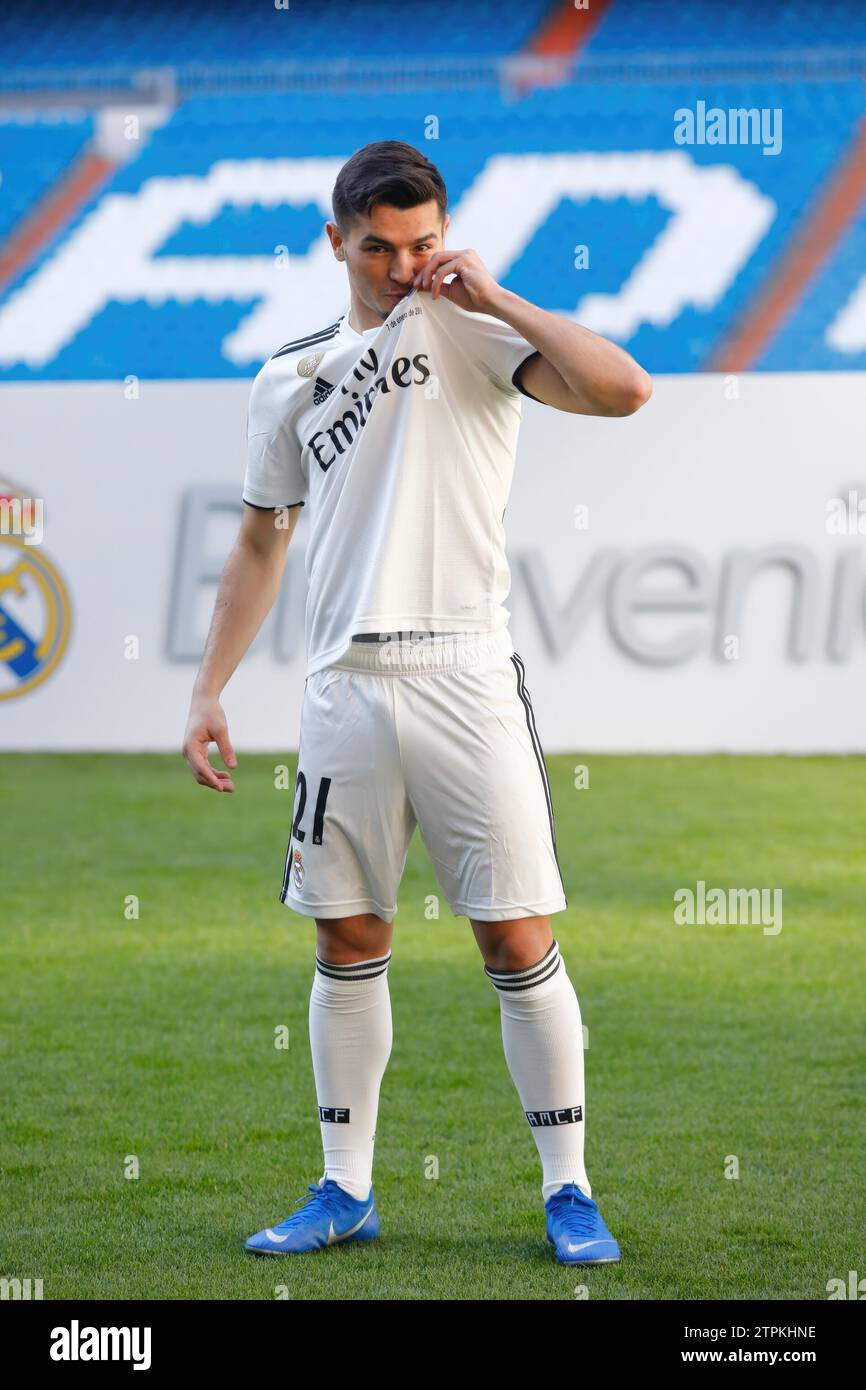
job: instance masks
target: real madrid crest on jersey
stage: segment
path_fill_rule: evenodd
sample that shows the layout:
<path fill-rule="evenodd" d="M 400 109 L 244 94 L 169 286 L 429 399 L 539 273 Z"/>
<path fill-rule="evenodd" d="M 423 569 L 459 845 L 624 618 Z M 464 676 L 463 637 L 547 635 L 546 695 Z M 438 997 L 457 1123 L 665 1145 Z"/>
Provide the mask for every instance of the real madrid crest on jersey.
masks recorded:
<path fill-rule="evenodd" d="M 34 500 L 13 484 L 0 481 L 0 701 L 25 694 L 38 685 L 55 669 L 66 648 L 71 622 L 69 597 L 62 579 L 41 546 L 41 523 L 38 533 L 33 526 Z"/>
<path fill-rule="evenodd" d="M 305 877 L 305 871 L 302 858 L 302 852 L 298 849 L 293 849 L 293 862 L 292 866 L 294 886 L 299 889 L 302 887 Z"/>
<path fill-rule="evenodd" d="M 322 352 L 306 356 L 300 359 L 297 365 L 297 371 L 299 376 L 306 377 L 311 377 L 315 372 L 324 355 Z"/>

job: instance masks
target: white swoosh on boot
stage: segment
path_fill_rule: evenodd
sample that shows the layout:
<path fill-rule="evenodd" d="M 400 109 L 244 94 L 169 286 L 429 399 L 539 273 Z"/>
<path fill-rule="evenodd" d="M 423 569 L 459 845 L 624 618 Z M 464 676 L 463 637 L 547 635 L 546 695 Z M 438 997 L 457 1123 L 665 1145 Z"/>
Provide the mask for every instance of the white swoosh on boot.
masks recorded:
<path fill-rule="evenodd" d="M 328 1245 L 341 1242 L 352 1235 L 360 1229 L 370 1216 L 373 1209 L 372 1204 L 360 1221 L 353 1228 L 338 1236 L 334 1231 L 333 1220 L 331 1220 L 328 1238 Z"/>

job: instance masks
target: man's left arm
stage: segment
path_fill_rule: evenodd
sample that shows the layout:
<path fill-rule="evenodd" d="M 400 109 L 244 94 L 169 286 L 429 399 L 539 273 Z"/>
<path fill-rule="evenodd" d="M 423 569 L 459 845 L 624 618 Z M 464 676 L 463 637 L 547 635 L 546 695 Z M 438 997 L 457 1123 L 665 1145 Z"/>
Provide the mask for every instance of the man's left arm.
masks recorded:
<path fill-rule="evenodd" d="M 558 314 L 546 311 L 498 285 L 473 249 L 461 251 L 443 250 L 434 254 L 414 279 L 415 286 L 436 296 L 441 293 L 467 311 L 490 315 L 509 325 L 537 350 L 521 366 L 517 377 L 520 388 L 540 402 L 566 412 L 591 415 L 616 416 L 631 415 L 651 398 L 652 378 L 626 351 L 607 339 Z"/>
<path fill-rule="evenodd" d="M 587 415 L 622 416 L 633 414 L 651 398 L 652 378 L 627 352 L 609 340 L 562 316 L 542 309 L 517 295 L 502 289 L 486 311 L 511 326 L 537 349 L 521 367 L 517 379 L 521 387 L 538 401 L 563 411 Z"/>

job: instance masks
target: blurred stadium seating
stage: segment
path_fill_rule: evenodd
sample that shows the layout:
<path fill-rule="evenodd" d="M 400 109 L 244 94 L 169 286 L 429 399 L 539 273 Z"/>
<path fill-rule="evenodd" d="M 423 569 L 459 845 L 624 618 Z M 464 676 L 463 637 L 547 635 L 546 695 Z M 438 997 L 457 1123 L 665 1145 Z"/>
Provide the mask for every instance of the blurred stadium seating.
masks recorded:
<path fill-rule="evenodd" d="M 3 62 L 7 73 L 24 70 L 85 67 L 119 71 L 131 67 L 217 63 L 241 58 L 248 63 L 264 63 L 279 58 L 319 62 L 360 55 L 375 58 L 471 53 L 505 55 L 523 44 L 551 10 L 549 0 L 520 0 L 519 4 L 503 4 L 496 0 L 439 0 L 434 10 L 424 6 L 396 6 L 388 0 L 367 0 L 359 5 L 338 0 L 293 0 L 281 14 L 273 5 L 233 3 L 221 0 L 206 5 L 158 0 L 130 11 L 98 0 L 77 0 L 74 7 L 47 7 L 38 0 L 14 1 L 0 15 L 0 44 L 8 58 Z"/>
<path fill-rule="evenodd" d="M 129 370 L 153 378 L 249 377 L 267 353 L 270 340 L 237 333 L 260 302 L 252 270 L 282 247 L 289 261 L 303 262 L 320 241 L 328 207 L 307 192 L 264 197 L 265 162 L 340 161 L 369 140 L 397 137 L 427 148 L 446 176 L 456 226 L 464 199 L 502 157 L 512 173 L 488 208 L 489 228 L 532 202 L 524 233 L 496 273 L 508 288 L 620 339 L 653 373 L 744 367 L 771 371 L 852 369 L 866 366 L 866 304 L 861 306 L 866 230 L 863 142 L 866 6 L 857 3 L 711 4 L 621 0 L 581 12 L 552 0 L 446 2 L 430 8 L 293 1 L 284 12 L 266 5 L 154 3 L 131 12 L 89 1 L 61 9 L 11 1 L 0 16 L 0 380 L 119 379 Z M 783 154 L 774 156 L 755 144 L 676 146 L 673 113 L 702 101 L 709 107 L 779 110 L 783 118 Z M 152 225 L 150 288 L 122 293 L 97 284 L 104 265 L 95 217 L 131 207 L 143 232 Z M 194 180 L 215 180 L 218 167 L 221 191 L 201 213 L 164 217 L 164 206 Z M 756 223 L 753 236 L 723 224 L 733 188 Z M 679 258 L 671 248 L 683 209 L 704 231 Z M 287 304 L 280 340 L 309 328 L 309 304 Z M 560 187 L 549 175 L 557 156 L 582 156 Z M 586 245 L 590 263 L 576 272 L 572 248 Z M 134 139 L 117 131 L 131 113 L 140 121 Z M 91 259 L 68 258 L 78 236 Z M 425 141 L 425 123 L 433 116 L 439 137 Z M 45 327 L 54 312 L 60 325 L 53 337 Z"/>

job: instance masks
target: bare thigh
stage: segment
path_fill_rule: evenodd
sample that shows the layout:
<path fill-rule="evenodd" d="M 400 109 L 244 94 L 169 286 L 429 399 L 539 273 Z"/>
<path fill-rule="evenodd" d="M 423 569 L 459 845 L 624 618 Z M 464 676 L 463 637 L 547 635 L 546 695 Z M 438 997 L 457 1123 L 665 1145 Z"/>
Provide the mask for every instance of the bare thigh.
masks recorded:
<path fill-rule="evenodd" d="M 351 964 L 385 955 L 390 950 L 393 932 L 393 923 L 387 923 L 374 913 L 364 913 L 344 917 L 329 919 L 316 919 L 317 937 L 317 953 L 321 959 L 334 964 Z"/>

